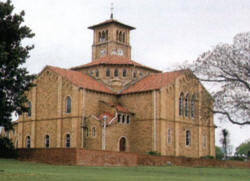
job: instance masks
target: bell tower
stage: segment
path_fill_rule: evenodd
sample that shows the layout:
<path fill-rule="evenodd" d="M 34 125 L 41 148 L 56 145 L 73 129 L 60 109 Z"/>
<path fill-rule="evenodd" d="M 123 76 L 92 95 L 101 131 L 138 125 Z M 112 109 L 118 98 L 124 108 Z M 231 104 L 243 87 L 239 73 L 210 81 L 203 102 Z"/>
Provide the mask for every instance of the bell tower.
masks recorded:
<path fill-rule="evenodd" d="M 136 29 L 134 27 L 124 24 L 114 19 L 113 18 L 113 13 L 111 13 L 110 19 L 98 24 L 88 27 L 88 28 L 93 30 L 94 31 L 94 35 L 92 49 L 92 61 L 96 61 L 95 60 L 100 58 L 106 56 L 114 55 L 123 56 L 129 59 L 131 59 L 131 55 L 130 36 L 130 30 Z"/>

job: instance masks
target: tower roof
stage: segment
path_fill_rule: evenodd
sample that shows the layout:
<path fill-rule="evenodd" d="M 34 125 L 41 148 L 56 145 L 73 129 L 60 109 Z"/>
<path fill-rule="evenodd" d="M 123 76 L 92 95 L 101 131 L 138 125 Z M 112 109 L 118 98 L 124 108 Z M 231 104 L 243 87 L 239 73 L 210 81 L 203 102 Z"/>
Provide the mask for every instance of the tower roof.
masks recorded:
<path fill-rule="evenodd" d="M 134 30 L 135 28 L 135 27 L 130 26 L 120 22 L 116 20 L 111 18 L 111 19 L 105 21 L 98 24 L 87 27 L 90 29 L 94 29 L 101 26 L 112 24 L 114 24 L 126 27 L 127 28 L 130 30 Z"/>

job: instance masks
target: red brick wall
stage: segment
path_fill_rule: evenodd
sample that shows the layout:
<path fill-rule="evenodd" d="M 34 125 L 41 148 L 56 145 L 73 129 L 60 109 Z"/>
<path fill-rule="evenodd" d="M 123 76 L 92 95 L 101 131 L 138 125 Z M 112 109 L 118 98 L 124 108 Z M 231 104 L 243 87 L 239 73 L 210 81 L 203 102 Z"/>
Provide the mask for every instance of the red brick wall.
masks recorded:
<path fill-rule="evenodd" d="M 108 151 L 90 150 L 79 149 L 77 150 L 76 165 L 89 166 L 137 166 L 137 154 L 133 153 L 115 152 Z"/>
<path fill-rule="evenodd" d="M 38 148 L 36 149 L 18 149 L 18 158 L 19 160 L 32 161 L 46 163 L 52 164 L 75 165 L 76 163 L 76 152 L 77 150 L 73 148 L 72 149 L 60 148 L 54 148 L 46 149 L 42 148 Z"/>
<path fill-rule="evenodd" d="M 89 150 L 70 148 L 72 149 L 62 148 L 54 148 L 46 149 L 40 148 L 42 149 L 18 149 L 19 160 L 32 161 L 47 163 L 52 164 L 72 165 L 89 166 L 139 166 L 137 165 L 146 166 L 162 166 L 170 164 L 178 166 L 197 167 L 212 167 L 235 168 L 250 168 L 250 161 L 246 162 L 238 161 L 226 161 L 212 160 L 193 158 L 178 157 L 164 156 L 153 156 L 144 154 L 140 154 L 123 152 L 118 152 L 95 150 Z"/>

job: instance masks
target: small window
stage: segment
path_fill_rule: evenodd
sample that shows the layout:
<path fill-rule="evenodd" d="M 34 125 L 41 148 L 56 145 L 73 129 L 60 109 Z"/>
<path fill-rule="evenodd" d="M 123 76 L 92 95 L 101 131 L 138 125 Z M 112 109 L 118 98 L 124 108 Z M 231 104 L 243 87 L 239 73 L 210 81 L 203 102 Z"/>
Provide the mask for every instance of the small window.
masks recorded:
<path fill-rule="evenodd" d="M 117 120 L 119 124 L 121 120 L 121 115 L 119 113 L 118 115 L 118 119 Z"/>
<path fill-rule="evenodd" d="M 31 140 L 30 142 L 30 136 L 27 136 L 26 139 L 26 148 L 30 148 L 30 144 Z"/>
<path fill-rule="evenodd" d="M 115 77 L 118 77 L 118 69 L 115 69 L 114 74 Z"/>
<path fill-rule="evenodd" d="M 122 123 L 125 123 L 125 115 L 123 115 L 122 118 Z"/>
<path fill-rule="evenodd" d="M 98 35 L 99 35 L 98 41 L 100 42 L 101 40 L 101 33 L 100 31 Z"/>
<path fill-rule="evenodd" d="M 123 36 L 122 41 L 125 42 L 125 32 L 123 32 Z"/>
<path fill-rule="evenodd" d="M 143 73 L 141 71 L 139 75 L 140 75 L 141 78 L 143 75 Z"/>
<path fill-rule="evenodd" d="M 127 72 L 126 69 L 123 69 L 123 77 L 126 77 L 127 76 Z"/>
<path fill-rule="evenodd" d="M 179 99 L 179 114 L 180 116 L 183 115 L 183 99 L 184 95 L 185 94 L 181 93 Z"/>
<path fill-rule="evenodd" d="M 127 124 L 129 124 L 130 120 L 130 118 L 128 114 L 127 116 Z"/>
<path fill-rule="evenodd" d="M 45 138 L 45 148 L 49 148 L 50 144 L 49 135 L 46 135 Z"/>
<path fill-rule="evenodd" d="M 86 137 L 88 137 L 89 133 L 88 132 L 88 128 L 87 126 L 85 130 L 86 132 Z"/>
<path fill-rule="evenodd" d="M 203 138 L 203 148 L 207 147 L 206 146 L 206 135 L 204 133 Z"/>
<path fill-rule="evenodd" d="M 189 95 L 187 94 L 185 98 L 185 117 L 188 117 L 188 103 Z"/>
<path fill-rule="evenodd" d="M 96 77 L 99 77 L 99 72 L 100 71 L 96 70 Z"/>
<path fill-rule="evenodd" d="M 135 70 L 133 73 L 133 77 L 136 78 L 137 74 L 137 72 Z"/>
<path fill-rule="evenodd" d="M 96 134 L 96 128 L 94 126 L 92 129 L 92 136 L 94 137 Z"/>
<path fill-rule="evenodd" d="M 191 135 L 190 130 L 186 130 L 186 146 L 190 146 L 191 144 Z"/>
<path fill-rule="evenodd" d="M 106 30 L 105 35 L 105 39 L 107 42 L 108 38 L 108 30 Z"/>
<path fill-rule="evenodd" d="M 67 95 L 66 102 L 66 113 L 71 113 L 71 98 L 68 96 Z"/>
<path fill-rule="evenodd" d="M 169 127 L 168 132 L 167 140 L 168 144 L 171 144 L 171 129 Z"/>
<path fill-rule="evenodd" d="M 28 117 L 31 117 L 32 111 L 31 113 L 32 109 L 32 103 L 30 102 L 28 102 L 28 112 L 27 113 Z"/>
<path fill-rule="evenodd" d="M 65 146 L 66 148 L 70 148 L 70 134 L 66 134 Z"/>
<path fill-rule="evenodd" d="M 122 41 L 122 32 L 119 32 L 119 41 Z"/>
<path fill-rule="evenodd" d="M 110 70 L 108 68 L 106 71 L 106 77 L 110 77 Z"/>

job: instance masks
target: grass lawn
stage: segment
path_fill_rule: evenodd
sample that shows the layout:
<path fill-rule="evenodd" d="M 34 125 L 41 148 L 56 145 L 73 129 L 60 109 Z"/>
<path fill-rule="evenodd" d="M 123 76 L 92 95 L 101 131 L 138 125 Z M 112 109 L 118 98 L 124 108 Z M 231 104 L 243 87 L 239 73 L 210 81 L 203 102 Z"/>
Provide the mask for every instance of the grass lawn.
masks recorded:
<path fill-rule="evenodd" d="M 233 169 L 211 168 L 202 168 L 170 167 L 103 167 L 93 167 L 71 166 L 58 166 L 43 164 L 25 162 L 15 161 L 17 160 L 0 159 L 0 181 L 250 181 L 250 169 Z"/>

